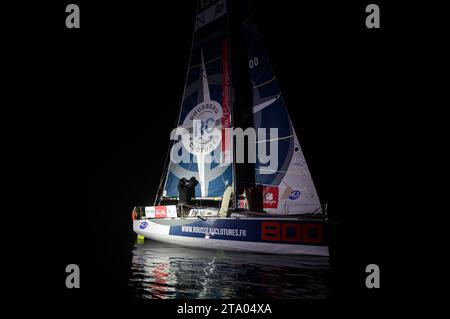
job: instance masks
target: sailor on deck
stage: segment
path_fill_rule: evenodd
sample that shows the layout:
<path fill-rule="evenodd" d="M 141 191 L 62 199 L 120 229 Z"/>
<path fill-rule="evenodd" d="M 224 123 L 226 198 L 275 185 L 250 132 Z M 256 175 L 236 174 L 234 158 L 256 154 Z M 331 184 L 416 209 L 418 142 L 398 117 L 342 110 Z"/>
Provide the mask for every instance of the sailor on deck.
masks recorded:
<path fill-rule="evenodd" d="M 199 182 L 197 181 L 195 177 L 191 177 L 188 181 L 186 178 L 181 178 L 178 184 L 178 188 L 179 196 L 178 204 L 180 208 L 181 215 L 184 216 L 184 210 L 183 206 L 190 205 L 192 202 L 192 198 L 196 197 L 195 196 L 195 188 Z"/>
<path fill-rule="evenodd" d="M 194 199 L 195 197 L 195 188 L 198 184 L 199 183 L 193 175 L 188 182 L 187 180 L 186 186 L 185 186 L 188 191 L 189 201 L 191 201 L 193 197 Z"/>

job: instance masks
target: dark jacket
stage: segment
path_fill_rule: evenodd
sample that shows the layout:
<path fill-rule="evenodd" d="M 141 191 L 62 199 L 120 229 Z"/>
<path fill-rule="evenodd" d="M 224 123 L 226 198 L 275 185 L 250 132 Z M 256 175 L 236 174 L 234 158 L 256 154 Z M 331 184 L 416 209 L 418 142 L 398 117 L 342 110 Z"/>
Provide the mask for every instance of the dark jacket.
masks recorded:
<path fill-rule="evenodd" d="M 185 178 L 180 179 L 178 185 L 179 199 L 179 203 L 189 204 L 191 201 L 195 196 L 195 188 L 198 184 L 198 181 L 194 178 L 196 177 L 191 177 L 190 181 L 185 179 Z"/>
<path fill-rule="evenodd" d="M 199 182 L 194 178 L 196 177 L 191 177 L 191 179 L 190 180 L 186 182 L 186 186 L 185 186 L 188 192 L 189 200 L 190 200 L 195 197 L 195 188 L 198 184 Z"/>
<path fill-rule="evenodd" d="M 187 181 L 185 178 L 181 178 L 183 179 L 180 179 L 177 186 L 179 195 L 179 203 L 188 203 L 190 200 L 186 186 Z"/>

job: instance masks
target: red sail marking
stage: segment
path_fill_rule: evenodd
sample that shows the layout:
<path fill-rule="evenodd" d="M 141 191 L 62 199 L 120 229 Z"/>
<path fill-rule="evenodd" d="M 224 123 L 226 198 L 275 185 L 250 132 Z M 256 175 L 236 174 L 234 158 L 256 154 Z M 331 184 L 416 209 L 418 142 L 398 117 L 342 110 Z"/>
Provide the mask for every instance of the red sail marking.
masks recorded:
<path fill-rule="evenodd" d="M 222 81 L 223 85 L 222 94 L 222 113 L 223 111 L 222 120 L 222 158 L 225 162 L 229 162 L 230 150 L 230 138 L 226 131 L 227 128 L 230 128 L 231 124 L 230 105 L 230 82 L 229 61 L 228 42 L 225 38 L 222 43 Z"/>

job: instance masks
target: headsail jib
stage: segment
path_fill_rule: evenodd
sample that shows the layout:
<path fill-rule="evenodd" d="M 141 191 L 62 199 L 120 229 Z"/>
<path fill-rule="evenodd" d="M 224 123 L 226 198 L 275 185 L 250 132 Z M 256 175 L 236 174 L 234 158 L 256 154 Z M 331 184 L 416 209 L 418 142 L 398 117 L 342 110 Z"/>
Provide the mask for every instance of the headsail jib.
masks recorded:
<path fill-rule="evenodd" d="M 277 140 L 278 155 L 276 168 L 268 168 L 262 161 L 257 161 L 255 168 L 255 183 L 262 188 L 263 210 L 273 214 L 302 214 L 320 211 L 321 207 L 320 201 L 313 182 L 300 145 L 277 81 L 272 69 L 267 52 L 253 17 L 245 1 L 241 3 L 241 27 L 244 39 L 252 90 L 252 100 L 253 122 L 255 129 L 264 127 L 267 131 L 276 127 L 278 133 Z M 263 147 L 267 148 L 272 137 L 268 136 L 265 140 L 258 140 L 257 148 Z"/>

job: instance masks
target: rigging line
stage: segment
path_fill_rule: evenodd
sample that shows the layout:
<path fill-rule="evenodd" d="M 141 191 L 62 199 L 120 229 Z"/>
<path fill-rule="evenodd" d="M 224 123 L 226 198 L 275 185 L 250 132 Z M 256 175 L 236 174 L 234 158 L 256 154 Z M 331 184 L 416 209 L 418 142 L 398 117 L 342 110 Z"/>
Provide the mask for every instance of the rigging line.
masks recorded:
<path fill-rule="evenodd" d="M 220 56 L 217 57 L 211 60 L 207 61 L 204 62 L 205 66 L 210 63 L 214 62 L 222 58 L 221 54 Z M 199 63 L 201 64 L 194 65 L 189 67 L 189 70 L 195 68 L 199 67 L 203 64 Z"/>
<path fill-rule="evenodd" d="M 225 87 L 233 88 L 232 87 L 232 85 L 227 85 L 222 82 L 224 81 L 220 81 L 212 79 L 211 78 L 213 75 L 209 75 L 209 79 L 208 76 L 203 76 L 202 74 L 202 76 L 207 78 L 208 82 L 214 83 L 215 84 L 219 84 Z M 213 74 L 215 75 L 217 74 Z M 221 75 L 220 73 L 219 75 Z"/>
<path fill-rule="evenodd" d="M 262 141 L 259 140 L 255 143 L 263 143 L 267 142 L 276 141 L 280 140 L 289 139 L 295 136 L 294 135 L 294 134 L 291 135 L 279 138 L 270 139 L 266 140 L 262 140 Z"/>
<path fill-rule="evenodd" d="M 245 24 L 246 23 L 253 17 L 253 13 L 249 15 L 241 24 Z"/>
<path fill-rule="evenodd" d="M 162 175 L 161 176 L 160 182 L 158 188 L 154 203 L 155 206 L 156 204 L 156 202 L 158 199 L 162 184 L 166 176 L 166 173 L 168 173 L 169 167 L 168 163 L 167 165 L 169 155 L 172 147 L 173 143 L 169 143 L 169 146 L 164 163 L 164 170 Z"/>
<path fill-rule="evenodd" d="M 172 148 L 175 143 L 176 142 L 172 141 L 169 144 L 164 165 L 164 169 L 163 173 L 161 177 L 160 183 L 158 187 L 157 193 L 155 197 L 154 204 L 156 207 L 157 200 L 160 195 L 161 187 L 164 180 L 164 184 L 163 188 L 165 188 L 167 183 L 168 177 L 169 167 L 168 160 L 170 157 L 170 153 Z M 176 128 L 180 121 L 183 108 L 183 103 L 186 92 L 186 88 L 188 79 L 189 71 L 189 66 L 186 73 L 186 74 L 181 103 L 180 104 L 178 117 L 175 121 L 173 128 Z M 192 50 L 194 42 L 195 34 L 195 30 L 196 22 L 194 25 L 194 30 L 191 41 L 188 64 L 189 64 L 192 58 Z"/>
<path fill-rule="evenodd" d="M 279 172 L 283 173 L 287 173 L 287 171 L 283 170 L 266 169 L 262 168 L 255 168 L 256 171 L 264 171 L 273 172 L 272 174 Z"/>
<path fill-rule="evenodd" d="M 168 147 L 168 151 L 166 152 L 166 156 L 164 162 L 164 168 L 163 173 L 161 176 L 160 182 L 158 187 L 157 194 L 155 198 L 154 205 L 156 205 L 156 201 L 158 200 L 159 192 L 161 191 L 161 187 L 163 182 L 166 178 L 167 173 L 168 174 L 170 163 L 168 160 L 170 157 L 171 150 L 175 142 L 171 140 Z M 179 122 L 179 118 L 175 118 L 175 119 L 174 123 L 172 127 L 175 128 L 178 126 Z M 181 109 L 182 109 L 183 102 L 182 104 L 181 102 Z M 180 111 L 180 117 L 181 115 L 181 110 Z"/>
<path fill-rule="evenodd" d="M 256 85 L 252 87 L 253 89 L 258 88 L 267 84 L 277 79 L 275 77 L 274 75 L 273 78 L 263 83 Z"/>
<path fill-rule="evenodd" d="M 254 82 L 256 83 L 257 82 L 262 78 L 265 73 L 268 68 L 269 68 L 269 72 L 271 72 L 272 73 L 274 78 L 275 78 L 275 77 L 274 73 L 272 69 L 270 69 L 270 62 L 268 58 L 266 60 L 267 63 L 264 63 L 262 71 L 260 72 L 258 78 L 253 81 Z"/>
<path fill-rule="evenodd" d="M 286 180 L 285 182 L 283 178 L 282 183 L 286 186 L 284 187 L 292 189 L 291 186 L 286 183 Z"/>

